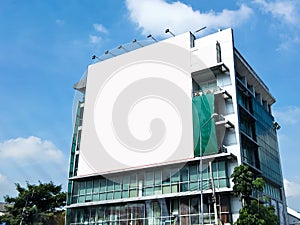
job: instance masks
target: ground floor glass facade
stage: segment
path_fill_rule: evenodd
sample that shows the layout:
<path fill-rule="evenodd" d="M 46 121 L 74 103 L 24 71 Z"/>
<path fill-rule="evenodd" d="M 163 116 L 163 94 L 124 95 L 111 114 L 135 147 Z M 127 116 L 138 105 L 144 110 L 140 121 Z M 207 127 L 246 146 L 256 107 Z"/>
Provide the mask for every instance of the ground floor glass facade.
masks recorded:
<path fill-rule="evenodd" d="M 176 225 L 192 225 L 201 224 L 200 195 L 195 196 L 157 199 L 126 203 L 109 204 L 83 207 L 72 209 L 70 209 L 70 223 L 74 225 L 161 225 L 161 224 L 165 225 L 169 224 Z M 218 218 L 224 223 L 230 223 L 231 221 L 230 205 L 229 196 L 222 194 L 224 195 L 218 195 L 217 202 Z M 214 212 L 213 203 L 211 199 L 211 194 L 206 194 L 204 197 L 204 220 L 205 224 L 214 224 Z"/>

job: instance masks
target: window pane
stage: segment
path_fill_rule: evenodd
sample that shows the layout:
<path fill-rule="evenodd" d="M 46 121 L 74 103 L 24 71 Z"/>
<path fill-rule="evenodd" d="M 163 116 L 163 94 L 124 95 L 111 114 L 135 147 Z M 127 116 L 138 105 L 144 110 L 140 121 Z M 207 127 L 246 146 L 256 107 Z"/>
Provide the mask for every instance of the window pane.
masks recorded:
<path fill-rule="evenodd" d="M 183 192 L 188 191 L 188 183 L 187 182 L 185 183 L 181 183 L 180 186 L 180 192 Z"/>
<path fill-rule="evenodd" d="M 102 178 L 100 180 L 100 192 L 105 192 L 106 190 L 106 179 Z"/>
<path fill-rule="evenodd" d="M 85 200 L 85 196 L 79 196 L 78 201 L 79 203 L 83 203 Z"/>
<path fill-rule="evenodd" d="M 153 171 L 149 171 L 151 172 L 146 172 L 145 175 L 145 186 L 153 186 Z"/>
<path fill-rule="evenodd" d="M 109 200 L 113 199 L 113 192 L 108 192 L 107 195 L 107 200 Z"/>
<path fill-rule="evenodd" d="M 165 168 L 164 170 L 163 168 L 162 175 L 163 184 L 169 184 L 170 182 L 170 169 L 169 168 Z"/>
<path fill-rule="evenodd" d="M 137 179 L 136 174 L 132 174 L 131 176 L 130 174 L 130 188 L 136 188 L 137 186 Z"/>
<path fill-rule="evenodd" d="M 86 199 L 85 200 L 86 202 L 90 202 L 92 199 L 92 195 L 88 194 L 90 195 L 86 195 Z"/>
<path fill-rule="evenodd" d="M 145 196 L 149 196 L 153 195 L 153 189 L 151 186 L 150 188 L 146 188 L 144 189 L 145 193 Z"/>
<path fill-rule="evenodd" d="M 93 194 L 93 201 L 99 201 L 100 197 L 99 199 L 99 194 Z"/>
<path fill-rule="evenodd" d="M 73 195 L 78 195 L 78 189 L 79 183 L 78 182 L 74 182 L 73 189 Z"/>
<path fill-rule="evenodd" d="M 114 181 L 114 190 L 120 190 L 121 189 L 120 178 L 118 178 L 114 179 L 115 183 Z"/>
<path fill-rule="evenodd" d="M 194 182 L 190 182 L 190 191 L 198 190 L 199 189 L 199 185 L 198 181 Z"/>
<path fill-rule="evenodd" d="M 100 196 L 100 200 L 106 200 L 106 193 L 101 193 Z"/>
<path fill-rule="evenodd" d="M 188 170 L 186 166 L 184 167 L 180 170 L 180 179 L 183 183 L 183 181 L 188 181 Z"/>
<path fill-rule="evenodd" d="M 162 194 L 162 191 L 161 186 L 158 186 L 154 188 L 154 193 L 155 195 L 160 194 Z"/>
<path fill-rule="evenodd" d="M 137 190 L 135 189 L 131 189 L 129 192 L 129 197 L 137 197 Z"/>
<path fill-rule="evenodd" d="M 107 180 L 107 191 L 112 191 L 113 189 L 113 182 L 111 180 Z"/>
<path fill-rule="evenodd" d="M 155 184 L 161 184 L 162 183 L 161 172 L 160 170 L 156 171 L 155 170 L 154 176 L 154 180 Z"/>
<path fill-rule="evenodd" d="M 99 179 L 95 179 L 93 183 L 93 193 L 98 193 L 99 191 Z"/>
<path fill-rule="evenodd" d="M 225 161 L 221 161 L 223 162 L 219 162 L 218 165 L 218 171 L 219 169 L 218 174 L 219 172 L 218 177 L 221 178 L 225 178 L 226 176 L 226 172 Z"/>
<path fill-rule="evenodd" d="M 172 174 L 171 178 L 171 182 L 174 183 L 179 182 L 179 174 L 177 169 L 172 169 L 171 172 L 171 176 Z"/>
<path fill-rule="evenodd" d="M 86 184 L 86 193 L 89 194 L 92 192 L 92 181 L 87 181 Z"/>
<path fill-rule="evenodd" d="M 115 192 L 114 193 L 114 199 L 120 199 L 121 197 L 121 192 L 119 191 Z"/>
<path fill-rule="evenodd" d="M 179 185 L 177 184 L 173 184 L 171 185 L 172 193 L 177 193 L 178 191 L 178 189 Z"/>
<path fill-rule="evenodd" d="M 163 186 L 163 194 L 171 193 L 171 188 L 168 184 L 167 186 Z"/>
<path fill-rule="evenodd" d="M 84 195 L 85 193 L 85 182 L 83 181 L 84 182 L 80 182 L 80 188 L 79 193 L 80 195 Z"/>
<path fill-rule="evenodd" d="M 129 196 L 128 190 L 123 190 L 122 193 L 122 198 L 128 198 Z"/>
<path fill-rule="evenodd" d="M 190 181 L 197 181 L 198 179 L 198 166 L 196 165 L 192 165 L 188 168 L 190 169 L 189 173 L 190 171 Z"/>
<path fill-rule="evenodd" d="M 123 179 L 123 189 L 128 189 L 129 187 L 129 182 L 130 178 L 127 174 L 127 176 L 124 176 Z"/>

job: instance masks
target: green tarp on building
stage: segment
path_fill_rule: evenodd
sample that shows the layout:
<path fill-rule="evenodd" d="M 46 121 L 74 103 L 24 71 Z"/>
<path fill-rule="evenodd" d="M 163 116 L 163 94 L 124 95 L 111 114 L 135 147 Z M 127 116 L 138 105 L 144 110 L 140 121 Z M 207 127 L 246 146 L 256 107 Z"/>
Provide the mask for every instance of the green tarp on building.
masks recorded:
<path fill-rule="evenodd" d="M 214 94 L 208 94 L 200 96 L 195 96 L 192 101 L 193 105 L 193 123 L 194 145 L 194 156 L 200 156 L 200 136 L 202 133 L 202 151 L 203 155 L 216 154 L 218 151 L 215 123 L 214 119 L 210 120 L 211 116 L 214 112 Z M 199 132 L 201 127 L 201 133 Z"/>

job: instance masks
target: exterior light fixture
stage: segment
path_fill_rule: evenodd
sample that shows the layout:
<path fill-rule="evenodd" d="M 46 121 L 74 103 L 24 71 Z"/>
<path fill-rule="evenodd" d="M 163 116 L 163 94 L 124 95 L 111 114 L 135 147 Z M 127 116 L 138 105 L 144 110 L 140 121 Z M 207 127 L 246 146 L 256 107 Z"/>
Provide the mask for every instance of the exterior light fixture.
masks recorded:
<path fill-rule="evenodd" d="M 174 38 L 175 36 L 168 28 L 167 30 L 166 28 L 165 33 L 170 33 Z"/>
<path fill-rule="evenodd" d="M 92 55 L 92 60 L 99 59 L 97 60 L 101 61 L 103 60 L 99 57 L 95 55 Z"/>
<path fill-rule="evenodd" d="M 141 47 L 145 47 L 143 45 L 139 43 L 135 38 L 133 41 L 133 43 L 139 44 L 138 45 Z"/>
<path fill-rule="evenodd" d="M 122 49 L 127 52 L 129 52 L 129 50 L 125 48 L 121 45 L 117 48 L 120 49 Z"/>
<path fill-rule="evenodd" d="M 152 39 L 156 42 L 158 42 L 157 39 L 155 39 L 150 33 L 147 37 L 147 38 L 151 38 Z"/>
<path fill-rule="evenodd" d="M 106 55 L 109 54 L 113 56 L 117 56 L 113 54 L 109 51 L 107 49 L 105 52 Z"/>

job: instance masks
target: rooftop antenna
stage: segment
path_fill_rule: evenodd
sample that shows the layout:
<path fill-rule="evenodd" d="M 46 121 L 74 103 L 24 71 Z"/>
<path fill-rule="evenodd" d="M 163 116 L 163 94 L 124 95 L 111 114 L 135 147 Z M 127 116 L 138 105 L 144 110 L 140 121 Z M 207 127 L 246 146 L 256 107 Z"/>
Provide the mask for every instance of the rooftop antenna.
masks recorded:
<path fill-rule="evenodd" d="M 129 52 L 129 50 L 125 48 L 121 45 L 117 48 L 120 49 L 122 49 L 127 52 Z"/>
<path fill-rule="evenodd" d="M 143 45 L 136 41 L 138 40 L 134 39 L 133 42 L 134 43 L 138 44 L 140 47 L 145 47 Z"/>
<path fill-rule="evenodd" d="M 167 29 L 166 28 L 165 33 L 169 33 L 174 37 L 176 36 L 169 30 L 171 29 Z"/>
<path fill-rule="evenodd" d="M 203 27 L 195 31 L 194 33 L 197 33 L 207 28 L 206 26 Z"/>
<path fill-rule="evenodd" d="M 95 55 L 92 55 L 92 60 L 97 59 L 100 61 L 101 61 L 103 60 L 99 57 Z"/>
<path fill-rule="evenodd" d="M 147 37 L 147 38 L 151 38 L 152 39 L 156 42 L 158 42 L 156 38 L 154 38 L 150 33 Z"/>

